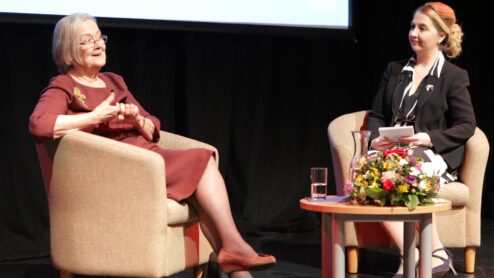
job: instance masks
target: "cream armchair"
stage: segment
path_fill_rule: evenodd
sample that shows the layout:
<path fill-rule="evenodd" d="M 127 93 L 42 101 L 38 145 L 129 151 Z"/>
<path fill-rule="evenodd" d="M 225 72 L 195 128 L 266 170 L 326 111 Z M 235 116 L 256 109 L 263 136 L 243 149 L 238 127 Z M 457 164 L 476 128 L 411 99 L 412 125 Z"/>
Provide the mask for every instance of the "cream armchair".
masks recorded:
<path fill-rule="evenodd" d="M 480 246 L 480 236 L 482 192 L 484 177 L 489 151 L 489 144 L 487 138 L 480 129 L 476 128 L 474 135 L 467 142 L 463 167 L 461 171 L 461 182 L 453 182 L 442 188 L 439 193 L 439 197 L 451 200 L 453 205 L 453 210 L 442 213 L 438 213 L 435 218 L 441 239 L 446 247 L 465 248 L 465 271 L 472 274 L 475 270 L 475 249 Z M 354 149 L 351 130 L 359 130 L 363 125 L 367 111 L 360 111 L 343 115 L 335 119 L 329 124 L 328 133 L 336 186 L 338 195 L 343 195 L 343 183 L 348 180 L 350 163 Z M 391 240 L 381 237 L 385 233 L 378 223 L 349 223 L 345 224 L 345 234 L 348 262 L 348 272 L 356 273 L 358 269 L 358 247 L 392 246 Z"/>
<path fill-rule="evenodd" d="M 186 203 L 178 203 L 166 197 L 164 166 L 166 162 L 156 153 L 137 147 L 80 131 L 72 131 L 57 141 L 37 146 L 49 205 L 52 263 L 64 275 L 76 274 L 145 277 L 157 277 L 168 276 L 181 271 L 207 262 L 213 250 L 201 231 L 196 214 Z M 180 149 L 196 147 L 202 147 L 214 150 L 218 161 L 217 150 L 212 146 L 184 137 L 161 131 L 160 147 L 171 149 Z"/>

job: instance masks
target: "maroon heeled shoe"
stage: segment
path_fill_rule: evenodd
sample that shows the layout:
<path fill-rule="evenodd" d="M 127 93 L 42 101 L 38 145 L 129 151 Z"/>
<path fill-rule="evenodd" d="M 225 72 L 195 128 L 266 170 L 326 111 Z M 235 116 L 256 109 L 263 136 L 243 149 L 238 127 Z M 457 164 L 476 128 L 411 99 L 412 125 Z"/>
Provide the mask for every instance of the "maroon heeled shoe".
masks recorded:
<path fill-rule="evenodd" d="M 232 253 L 225 250 L 221 249 L 217 257 L 217 262 L 219 266 L 222 271 L 227 273 L 237 271 L 249 271 L 262 270 L 267 269 L 271 267 L 276 263 L 276 259 L 274 256 L 265 254 L 259 254 L 256 256 L 245 256 Z"/>

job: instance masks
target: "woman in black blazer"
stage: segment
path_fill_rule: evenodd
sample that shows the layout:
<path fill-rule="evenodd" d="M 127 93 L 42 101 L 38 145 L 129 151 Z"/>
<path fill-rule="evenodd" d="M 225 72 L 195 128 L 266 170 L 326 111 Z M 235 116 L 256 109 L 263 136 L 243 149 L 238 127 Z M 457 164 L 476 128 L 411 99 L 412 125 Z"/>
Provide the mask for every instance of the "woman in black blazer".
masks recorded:
<path fill-rule="evenodd" d="M 431 2 L 419 7 L 415 12 L 409 32 L 409 42 L 415 54 L 410 59 L 389 64 L 383 75 L 367 121 L 367 126 L 371 133 L 371 149 L 382 150 L 393 148 L 397 143 L 406 144 L 428 148 L 444 159 L 444 169 L 451 173 L 458 169 L 463 162 L 465 142 L 474 134 L 476 123 L 468 89 L 469 81 L 467 72 L 448 61 L 445 57 L 454 58 L 460 54 L 463 33 L 460 26 L 456 23 L 456 17 L 453 8 L 439 2 Z M 432 263 L 434 276 L 447 273 L 452 265 L 451 255 L 444 247 L 439 238 L 435 224 L 433 224 L 433 258 Z M 415 135 L 407 137 L 401 137 L 398 142 L 379 136 L 378 127 L 413 124 Z M 383 225 L 403 253 L 403 223 L 386 221 Z M 454 176 L 444 173 L 442 183 L 454 180 Z M 402 263 L 395 277 L 403 277 Z"/>

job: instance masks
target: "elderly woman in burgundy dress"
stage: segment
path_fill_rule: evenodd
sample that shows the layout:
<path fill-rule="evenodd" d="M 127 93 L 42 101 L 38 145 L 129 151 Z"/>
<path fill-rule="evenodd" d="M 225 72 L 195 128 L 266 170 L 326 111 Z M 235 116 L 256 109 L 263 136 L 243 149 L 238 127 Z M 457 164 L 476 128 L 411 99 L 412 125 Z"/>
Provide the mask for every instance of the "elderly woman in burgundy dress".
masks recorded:
<path fill-rule="evenodd" d="M 231 277 L 252 277 L 248 271 L 261 266 L 265 267 L 274 264 L 276 260 L 273 256 L 257 254 L 249 244 L 245 242 L 236 227 L 232 216 L 224 181 L 215 164 L 212 151 L 204 149 L 192 149 L 179 151 L 162 149 L 155 144 L 159 138 L 160 120 L 146 112 L 129 91 L 122 77 L 113 73 L 100 71 L 106 62 L 106 46 L 107 36 L 102 34 L 94 18 L 87 14 L 73 14 L 63 18 L 57 23 L 54 31 L 52 48 L 54 60 L 61 74 L 51 79 L 48 87 L 43 90 L 39 100 L 30 118 L 30 132 L 39 141 L 58 138 L 75 129 L 81 130 L 144 148 L 160 154 L 166 161 L 167 197 L 179 201 L 186 201 L 196 209 L 205 233 L 218 256 L 218 263 L 223 270 L 231 273 Z"/>

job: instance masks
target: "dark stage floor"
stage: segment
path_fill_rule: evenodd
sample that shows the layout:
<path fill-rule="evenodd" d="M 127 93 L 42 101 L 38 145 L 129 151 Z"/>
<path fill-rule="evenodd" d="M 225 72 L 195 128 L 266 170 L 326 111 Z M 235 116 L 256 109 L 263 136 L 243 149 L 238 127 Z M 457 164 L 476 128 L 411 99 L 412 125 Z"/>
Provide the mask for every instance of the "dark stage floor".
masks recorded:
<path fill-rule="evenodd" d="M 283 234 L 269 237 L 248 239 L 258 251 L 274 254 L 279 262 L 271 269 L 252 273 L 257 278 L 286 278 L 297 277 L 304 278 L 321 277 L 320 264 L 320 235 L 318 230 L 310 233 L 300 234 Z M 463 273 L 464 258 L 462 249 L 451 249 L 455 256 L 455 268 L 459 273 L 458 277 L 481 278 L 494 277 L 494 219 L 482 219 L 482 245 L 477 251 L 475 274 L 467 274 Z M 391 277 L 399 263 L 396 250 L 386 249 L 373 250 L 365 249 L 361 251 L 362 258 L 358 275 L 347 275 L 347 277 L 358 278 Z M 51 267 L 48 258 L 41 258 L 29 260 L 0 263 L 0 278 L 26 278 L 30 277 L 51 278 L 57 277 L 58 272 Z M 189 278 L 193 277 L 192 271 L 186 271 L 172 276 L 172 278 Z M 455 277 L 451 271 L 446 277 Z M 89 277 L 87 276 L 75 276 L 79 277 Z"/>

